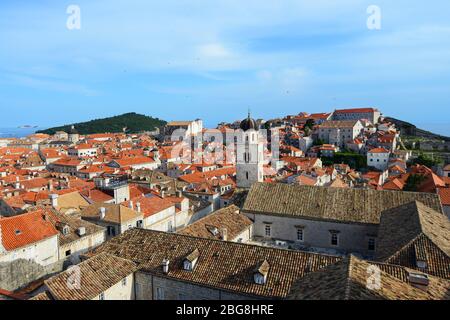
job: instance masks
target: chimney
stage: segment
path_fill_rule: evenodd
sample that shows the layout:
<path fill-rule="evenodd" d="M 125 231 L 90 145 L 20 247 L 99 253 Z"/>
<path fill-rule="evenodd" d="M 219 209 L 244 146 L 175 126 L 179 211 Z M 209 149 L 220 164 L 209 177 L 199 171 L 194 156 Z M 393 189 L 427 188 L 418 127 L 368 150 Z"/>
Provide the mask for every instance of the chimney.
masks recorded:
<path fill-rule="evenodd" d="M 81 237 L 85 235 L 86 235 L 86 228 L 84 227 L 79 227 L 76 231 L 79 236 Z"/>
<path fill-rule="evenodd" d="M 49 191 L 53 191 L 53 184 L 51 179 L 48 183 L 48 189 Z"/>
<path fill-rule="evenodd" d="M 137 202 L 136 205 L 136 211 L 140 213 L 141 213 L 141 206 L 140 202 Z"/>
<path fill-rule="evenodd" d="M 56 208 L 58 205 L 58 196 L 59 198 L 58 194 L 50 194 L 49 197 L 51 201 L 51 206 Z"/>
<path fill-rule="evenodd" d="M 164 259 L 162 263 L 163 271 L 164 274 L 168 274 L 169 270 L 169 266 L 170 262 L 168 259 Z"/>
<path fill-rule="evenodd" d="M 165 191 L 163 190 L 161 190 L 161 198 L 165 198 Z"/>
<path fill-rule="evenodd" d="M 130 200 L 129 203 L 129 207 L 130 209 L 134 209 L 133 203 L 134 202 Z"/>
<path fill-rule="evenodd" d="M 182 192 L 179 190 L 177 190 L 176 193 L 176 197 L 181 198 L 182 198 Z"/>
<path fill-rule="evenodd" d="M 227 228 L 221 228 L 222 240 L 224 241 L 228 241 L 228 232 Z"/>
<path fill-rule="evenodd" d="M 105 218 L 106 212 L 106 208 L 104 207 L 100 207 L 100 213 L 99 211 L 100 215 L 100 220 L 103 220 Z"/>

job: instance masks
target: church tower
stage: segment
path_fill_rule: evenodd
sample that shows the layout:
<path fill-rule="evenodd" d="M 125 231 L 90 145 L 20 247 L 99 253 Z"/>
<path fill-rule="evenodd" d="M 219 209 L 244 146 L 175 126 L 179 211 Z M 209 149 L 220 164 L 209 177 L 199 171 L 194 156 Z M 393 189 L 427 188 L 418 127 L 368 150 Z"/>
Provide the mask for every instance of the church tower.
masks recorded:
<path fill-rule="evenodd" d="M 237 136 L 236 146 L 237 160 L 236 168 L 237 172 L 237 188 L 249 188 L 256 182 L 263 182 L 263 166 L 264 154 L 263 152 L 264 146 L 260 139 L 260 135 L 258 126 L 255 120 L 251 118 L 249 113 L 248 118 L 242 121 L 240 125 L 241 132 Z"/>
<path fill-rule="evenodd" d="M 79 134 L 77 130 L 76 130 L 74 126 L 71 126 L 71 128 L 68 133 L 68 138 L 71 143 L 75 144 L 79 142 Z"/>

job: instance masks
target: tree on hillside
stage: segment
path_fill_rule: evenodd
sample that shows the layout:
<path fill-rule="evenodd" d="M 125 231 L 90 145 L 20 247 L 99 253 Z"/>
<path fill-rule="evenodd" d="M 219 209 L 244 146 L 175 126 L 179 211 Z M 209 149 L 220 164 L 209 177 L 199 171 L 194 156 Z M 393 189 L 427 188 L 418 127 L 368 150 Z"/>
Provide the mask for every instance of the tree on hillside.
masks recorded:
<path fill-rule="evenodd" d="M 440 160 L 434 159 L 424 154 L 420 154 L 417 158 L 412 161 L 413 164 L 416 164 L 423 165 L 429 168 L 433 168 L 433 167 L 438 165 L 442 162 Z"/>

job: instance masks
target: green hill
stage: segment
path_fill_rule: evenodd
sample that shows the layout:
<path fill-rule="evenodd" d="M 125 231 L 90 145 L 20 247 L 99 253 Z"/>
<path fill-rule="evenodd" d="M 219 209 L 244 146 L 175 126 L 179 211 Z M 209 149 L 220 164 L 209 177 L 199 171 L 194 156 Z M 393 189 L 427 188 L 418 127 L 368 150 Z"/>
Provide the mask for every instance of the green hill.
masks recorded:
<path fill-rule="evenodd" d="M 144 131 L 152 131 L 164 125 L 168 122 L 162 120 L 135 113 L 127 113 L 122 115 L 101 119 L 92 120 L 87 122 L 71 124 L 39 131 L 36 133 L 54 134 L 58 131 L 68 132 L 73 125 L 80 134 L 88 134 L 103 133 L 107 132 L 112 133 L 116 133 L 123 132 L 123 128 L 127 127 L 127 133 L 136 133 Z"/>

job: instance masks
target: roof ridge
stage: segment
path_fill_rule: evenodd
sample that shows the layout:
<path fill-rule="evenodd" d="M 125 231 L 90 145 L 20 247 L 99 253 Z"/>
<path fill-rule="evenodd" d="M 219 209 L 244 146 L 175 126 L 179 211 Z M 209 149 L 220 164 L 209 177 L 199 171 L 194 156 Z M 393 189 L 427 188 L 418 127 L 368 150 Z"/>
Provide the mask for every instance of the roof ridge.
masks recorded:
<path fill-rule="evenodd" d="M 348 264 L 346 281 L 344 297 L 344 300 L 350 300 L 349 297 L 350 297 L 351 281 L 353 271 L 352 266 L 353 256 L 354 255 L 350 254 L 348 260 Z"/>
<path fill-rule="evenodd" d="M 419 234 L 412 239 L 406 244 L 400 248 L 391 255 L 387 257 L 383 258 L 386 259 L 380 262 L 387 264 L 391 264 L 395 265 L 395 263 L 388 262 L 386 261 L 390 261 L 394 258 L 398 258 L 396 257 L 405 249 L 413 244 L 417 239 L 423 235 L 427 236 L 421 232 Z"/>

